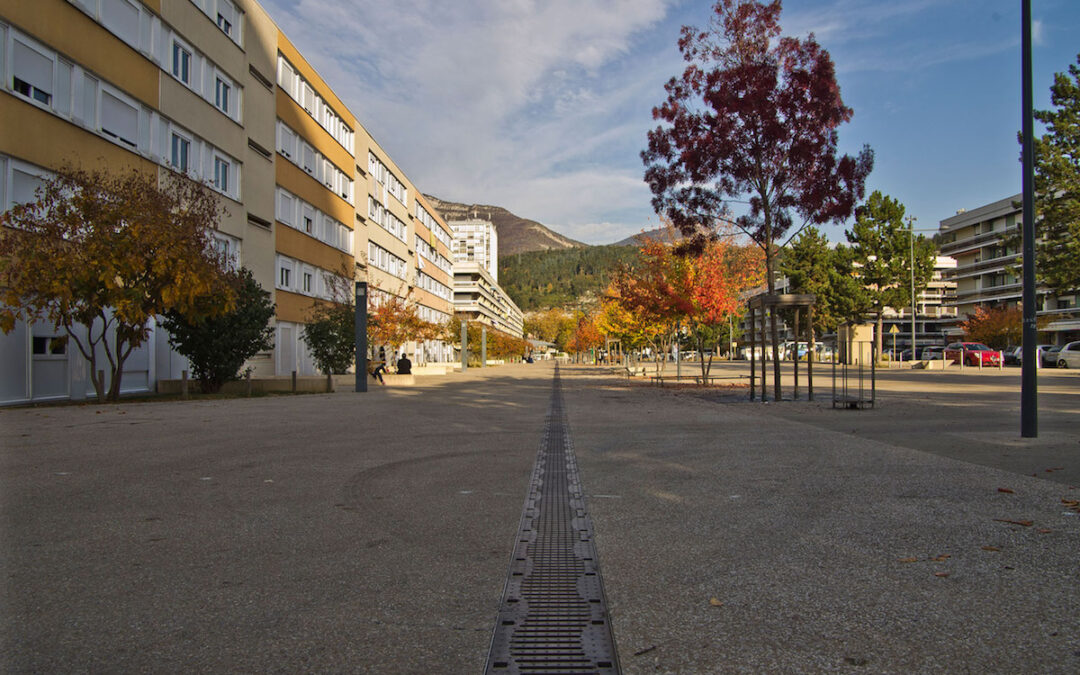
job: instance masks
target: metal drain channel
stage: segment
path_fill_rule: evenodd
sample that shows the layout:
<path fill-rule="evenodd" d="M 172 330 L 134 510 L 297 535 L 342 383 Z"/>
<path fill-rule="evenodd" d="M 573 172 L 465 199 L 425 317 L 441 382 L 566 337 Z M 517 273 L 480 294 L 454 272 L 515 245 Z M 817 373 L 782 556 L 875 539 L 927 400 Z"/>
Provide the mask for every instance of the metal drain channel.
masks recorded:
<path fill-rule="evenodd" d="M 549 411 L 523 511 L 509 571 L 491 643 L 486 668 L 486 673 L 620 673 L 593 537 L 593 525 L 587 512 L 564 410 L 559 371 L 556 365 Z"/>

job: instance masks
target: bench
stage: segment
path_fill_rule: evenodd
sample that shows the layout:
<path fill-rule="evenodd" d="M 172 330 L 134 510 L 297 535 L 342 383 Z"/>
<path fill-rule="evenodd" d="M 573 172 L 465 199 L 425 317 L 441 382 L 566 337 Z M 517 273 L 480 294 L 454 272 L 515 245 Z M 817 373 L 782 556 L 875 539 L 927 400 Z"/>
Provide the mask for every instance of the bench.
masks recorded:
<path fill-rule="evenodd" d="M 643 366 L 628 366 L 623 369 L 628 379 L 635 376 L 644 376 L 647 369 Z"/>
<path fill-rule="evenodd" d="M 692 380 L 697 384 L 710 384 L 720 380 L 749 380 L 749 375 L 713 375 L 703 376 L 699 375 L 655 375 L 650 377 L 654 385 L 663 387 L 665 380 L 671 380 L 677 383 L 684 380 L 688 381 Z"/>
<path fill-rule="evenodd" d="M 382 375 L 385 385 L 408 386 L 415 385 L 415 378 L 413 374 L 396 374 L 384 373 Z"/>

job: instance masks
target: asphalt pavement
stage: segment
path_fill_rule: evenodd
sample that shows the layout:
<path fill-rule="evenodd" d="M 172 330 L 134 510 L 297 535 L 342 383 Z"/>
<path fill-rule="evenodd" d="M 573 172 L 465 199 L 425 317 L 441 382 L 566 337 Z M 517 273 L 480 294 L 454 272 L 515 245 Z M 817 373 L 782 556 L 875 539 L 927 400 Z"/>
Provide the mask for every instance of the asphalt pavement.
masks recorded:
<path fill-rule="evenodd" d="M 418 378 L 419 386 L 247 399 L 54 406 L 0 410 L 0 605 L 0 670 L 7 672 L 291 672 L 478 673 L 483 665 L 551 390 L 552 365 L 537 363 Z M 568 365 L 561 370 L 569 424 L 591 513 L 620 659 L 625 672 L 1077 672 L 1080 668 L 1080 565 L 1080 515 L 1072 507 L 1080 437 L 1080 379 L 1074 372 L 1041 377 L 1041 438 L 1019 440 L 1017 395 L 1005 374 L 899 373 L 882 378 L 880 405 L 872 411 L 833 410 L 827 402 L 746 403 L 733 390 L 662 389 L 624 381 L 601 368 Z"/>

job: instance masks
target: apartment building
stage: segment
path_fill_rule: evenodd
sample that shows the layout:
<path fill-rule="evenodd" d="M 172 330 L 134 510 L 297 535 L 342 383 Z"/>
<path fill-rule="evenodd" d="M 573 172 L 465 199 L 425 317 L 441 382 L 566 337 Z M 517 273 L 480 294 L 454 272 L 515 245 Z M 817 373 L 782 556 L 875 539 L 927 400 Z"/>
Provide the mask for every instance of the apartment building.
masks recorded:
<path fill-rule="evenodd" d="M 181 172 L 219 192 L 226 213 L 213 234 L 218 246 L 236 264 L 251 269 L 258 283 L 274 293 L 276 349 L 250 360 L 255 376 L 314 374 L 314 365 L 300 335 L 314 302 L 350 298 L 354 280 L 367 280 L 374 291 L 411 298 L 425 319 L 442 323 L 453 315 L 450 230 L 398 167 L 256 2 L 249 0 L 37 0 L 0 5 L 0 129 L 0 210 L 33 198 L 33 191 L 50 170 L 67 163 L 86 167 L 134 168 L 150 173 Z M 36 322 L 0 336 L 0 363 L 4 363 L 0 403 L 87 396 L 92 389 L 81 355 L 63 346 L 60 331 Z M 157 380 L 179 377 L 187 362 L 169 349 L 165 332 L 154 328 L 152 339 L 128 359 L 123 382 L 125 392 L 153 390 Z M 427 345 L 429 353 L 448 353 L 442 346 Z"/>
<path fill-rule="evenodd" d="M 450 221 L 449 224 L 454 234 L 453 247 L 454 262 L 474 262 L 486 268 L 492 279 L 498 283 L 498 241 L 496 228 L 491 221 L 480 219 L 471 219 L 459 221 Z"/>
<path fill-rule="evenodd" d="M 475 321 L 517 338 L 522 338 L 524 333 L 522 312 L 509 296 L 494 280 L 486 267 L 476 262 L 454 262 L 454 306 L 457 313 L 470 321 Z"/>
<path fill-rule="evenodd" d="M 1022 281 L 1019 277 L 1020 257 L 1018 233 L 1022 226 L 1021 194 L 1016 195 L 970 210 L 959 210 L 956 215 L 940 221 L 939 228 L 942 254 L 956 259 L 956 268 L 946 278 L 956 283 L 955 300 L 948 305 L 956 311 L 956 322 L 972 315 L 977 307 L 1018 306 L 1022 299 Z M 1077 293 L 1056 296 L 1045 289 L 1037 289 L 1036 298 L 1040 329 L 1050 341 L 1063 342 L 1080 338 L 1080 312 L 1077 308 Z M 954 323 L 947 330 L 953 335 L 962 335 L 962 330 Z M 1003 242 L 1009 238 L 1017 243 L 1009 245 Z"/>

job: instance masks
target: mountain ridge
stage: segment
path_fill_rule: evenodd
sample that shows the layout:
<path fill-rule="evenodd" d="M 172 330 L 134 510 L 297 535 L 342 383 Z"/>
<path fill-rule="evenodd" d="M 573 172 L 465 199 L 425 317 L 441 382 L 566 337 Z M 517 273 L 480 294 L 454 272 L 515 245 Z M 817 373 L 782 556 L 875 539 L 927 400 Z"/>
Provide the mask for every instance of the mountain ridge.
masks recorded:
<path fill-rule="evenodd" d="M 424 194 L 426 198 L 445 221 L 464 220 L 475 218 L 491 221 L 495 226 L 498 237 L 499 258 L 510 256 L 533 251 L 556 250 L 585 247 L 590 245 L 569 238 L 536 221 L 521 217 L 500 206 L 477 204 L 468 204 L 446 201 L 432 195 Z"/>

